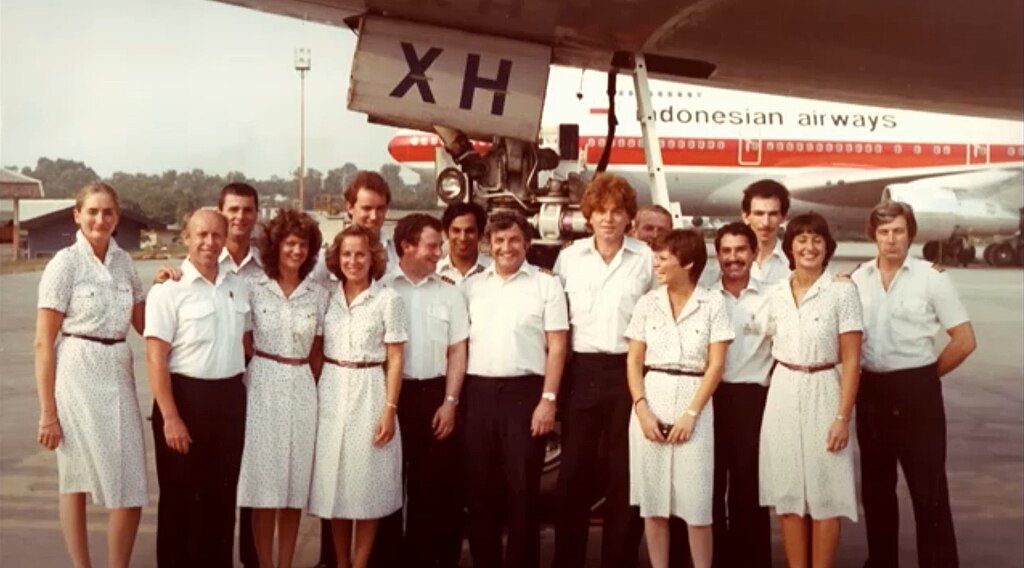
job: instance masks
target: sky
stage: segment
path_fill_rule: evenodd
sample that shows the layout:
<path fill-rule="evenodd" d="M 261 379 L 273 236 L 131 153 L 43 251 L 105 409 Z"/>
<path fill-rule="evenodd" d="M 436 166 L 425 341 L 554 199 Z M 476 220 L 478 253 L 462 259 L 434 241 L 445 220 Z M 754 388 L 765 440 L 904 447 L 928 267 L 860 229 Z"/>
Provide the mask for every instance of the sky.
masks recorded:
<path fill-rule="evenodd" d="M 391 161 L 385 148 L 395 129 L 368 124 L 365 115 L 345 110 L 349 71 L 356 39 L 349 29 L 306 22 L 204 0 L 1 0 L 0 5 L 0 165 L 34 166 L 39 156 L 83 161 L 104 177 L 116 171 L 153 173 L 200 168 L 209 173 L 243 172 L 250 177 L 290 176 L 299 163 L 299 121 L 300 79 L 292 64 L 295 47 L 311 49 L 313 67 L 306 77 L 306 165 L 324 171 L 349 161 L 370 169 Z"/>

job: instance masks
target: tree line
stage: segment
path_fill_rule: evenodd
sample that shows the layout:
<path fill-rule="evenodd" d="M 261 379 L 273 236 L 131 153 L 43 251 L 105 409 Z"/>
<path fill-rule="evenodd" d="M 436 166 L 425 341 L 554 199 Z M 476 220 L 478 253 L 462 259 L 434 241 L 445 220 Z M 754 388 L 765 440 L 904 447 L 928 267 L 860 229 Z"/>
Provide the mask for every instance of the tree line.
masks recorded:
<path fill-rule="evenodd" d="M 110 185 L 118 192 L 122 209 L 129 210 L 168 224 L 177 222 L 185 212 L 204 206 L 216 205 L 219 190 L 229 182 L 244 182 L 253 186 L 260 195 L 262 206 L 291 206 L 298 195 L 298 171 L 290 178 L 282 178 L 275 175 L 263 180 L 247 177 L 243 172 L 231 171 L 225 175 L 209 174 L 200 169 L 185 171 L 169 170 L 159 174 L 116 172 L 104 179 L 83 162 L 60 158 L 54 159 L 40 157 L 34 168 L 10 166 L 5 168 L 42 181 L 46 198 L 71 198 L 83 186 L 94 181 L 102 181 Z M 393 196 L 393 207 L 401 209 L 421 209 L 434 207 L 436 203 L 432 179 L 424 179 L 414 184 L 406 184 L 400 177 L 400 166 L 393 164 L 383 164 L 379 171 L 391 188 Z M 313 168 L 308 168 L 304 179 L 304 208 L 309 209 L 329 196 L 339 200 L 345 184 L 359 169 L 355 164 L 346 163 L 325 173 Z"/>

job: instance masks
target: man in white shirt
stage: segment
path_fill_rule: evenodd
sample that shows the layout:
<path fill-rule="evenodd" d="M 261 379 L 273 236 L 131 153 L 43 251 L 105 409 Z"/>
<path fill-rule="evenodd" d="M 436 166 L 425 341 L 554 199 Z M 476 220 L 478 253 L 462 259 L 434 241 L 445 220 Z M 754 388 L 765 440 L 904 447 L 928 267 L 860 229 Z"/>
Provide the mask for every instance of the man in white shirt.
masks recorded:
<path fill-rule="evenodd" d="M 183 235 L 190 254 L 182 265 L 182 279 L 153 286 L 147 299 L 145 332 L 149 381 L 154 395 L 153 426 L 160 493 L 157 536 L 157 554 L 159 566 L 231 566 L 236 488 L 244 439 L 246 399 L 242 378 L 244 368 L 243 333 L 250 324 L 248 286 L 242 278 L 217 266 L 228 228 L 225 218 L 215 211 L 200 210 L 186 222 Z"/>
<path fill-rule="evenodd" d="M 897 464 L 901 464 L 913 504 L 916 523 L 919 566 L 946 567 L 959 565 L 945 469 L 946 425 L 940 378 L 958 367 L 976 347 L 973 328 L 950 278 L 939 268 L 923 260 L 908 257 L 917 226 L 913 211 L 906 203 L 886 201 L 876 206 L 869 216 L 868 235 L 877 243 L 878 257 L 859 266 L 851 277 L 857 286 L 863 307 L 864 335 L 862 350 L 862 373 L 857 403 L 857 434 L 861 452 L 862 494 L 869 553 L 867 567 L 894 567 L 898 565 L 898 539 Z M 937 356 L 934 341 L 939 329 L 944 329 L 951 339 Z"/>
<path fill-rule="evenodd" d="M 785 222 L 790 206 L 789 191 L 780 183 L 767 178 L 753 183 L 744 189 L 741 204 L 741 213 L 742 221 L 751 227 L 757 237 L 757 255 L 751 267 L 751 277 L 756 280 L 765 288 L 788 277 L 791 271 L 789 263 L 782 249 L 782 244 L 779 238 L 779 227 Z M 721 276 L 717 263 L 709 263 L 708 269 L 702 274 L 700 283 L 708 287 L 713 286 Z"/>
<path fill-rule="evenodd" d="M 519 213 L 495 213 L 485 232 L 495 263 L 465 283 L 471 325 L 466 382 L 462 391 L 465 408 L 465 467 L 469 515 L 470 548 L 475 566 L 497 566 L 536 567 L 539 563 L 539 487 L 545 449 L 545 437 L 553 429 L 556 411 L 555 405 L 565 359 L 568 326 L 565 295 L 558 278 L 524 262 L 532 228 Z M 503 508 L 508 526 L 508 538 L 503 562 L 501 521 Z"/>
<path fill-rule="evenodd" d="M 370 171 L 359 171 L 350 182 L 344 192 L 347 212 L 353 224 L 367 228 L 379 237 L 387 255 L 387 271 L 395 268 L 399 261 L 398 252 L 392 240 L 386 238 L 381 234 L 391 199 L 391 192 L 384 178 L 378 173 Z M 320 253 L 316 264 L 311 275 L 314 280 L 331 290 L 337 286 L 339 280 L 327 269 L 324 259 L 327 246 Z"/>
<path fill-rule="evenodd" d="M 711 289 L 719 290 L 725 301 L 735 336 L 727 351 L 722 380 L 713 394 L 714 415 L 713 556 L 717 567 L 771 567 L 770 519 L 768 509 L 759 505 L 759 452 L 761 423 L 767 395 L 769 376 L 773 361 L 763 313 L 767 306 L 763 285 L 751 276 L 751 267 L 757 254 L 758 241 L 750 225 L 735 221 L 718 229 L 715 240 L 715 248 L 722 277 Z"/>
<path fill-rule="evenodd" d="M 466 368 L 469 322 L 464 295 L 454 285 L 444 281 L 434 272 L 441 254 L 442 226 L 438 220 L 426 214 L 410 214 L 400 220 L 395 227 L 394 240 L 400 248 L 398 267 L 383 277 L 382 282 L 399 293 L 405 303 L 410 318 L 409 339 L 405 344 L 403 362 L 403 384 L 398 405 L 398 417 L 401 429 L 406 494 L 405 509 L 405 541 L 399 548 L 405 552 L 401 563 L 407 566 L 456 567 L 461 553 L 460 490 L 458 482 L 460 463 L 457 441 L 452 434 L 456 423 L 456 412 Z"/>
<path fill-rule="evenodd" d="M 672 230 L 672 217 L 668 210 L 663 207 L 658 205 L 650 204 L 639 208 L 633 221 L 633 227 L 631 233 L 634 238 L 644 242 L 649 246 L 658 238 L 666 234 Z"/>
<path fill-rule="evenodd" d="M 437 273 L 448 282 L 459 285 L 466 279 L 480 273 L 492 263 L 491 258 L 479 251 L 479 240 L 487 221 L 487 214 L 481 206 L 475 203 L 456 202 L 448 206 L 443 213 L 441 223 L 448 246 L 448 255 L 437 264 Z"/>
<path fill-rule="evenodd" d="M 602 538 L 602 565 L 609 568 L 636 565 L 642 524 L 637 511 L 629 503 L 629 452 L 628 433 L 632 402 L 626 379 L 627 326 L 636 301 L 651 288 L 653 254 L 647 245 L 625 234 L 637 211 L 636 193 L 624 178 L 603 173 L 592 180 L 581 200 L 582 211 L 593 230 L 593 236 L 580 239 L 561 251 L 553 269 L 566 289 L 571 327 L 572 355 L 566 369 L 561 407 L 561 460 L 557 490 L 555 566 L 566 568 L 585 565 L 590 515 L 595 495 L 605 496 Z M 593 486 L 599 478 L 605 481 L 604 487 Z"/>

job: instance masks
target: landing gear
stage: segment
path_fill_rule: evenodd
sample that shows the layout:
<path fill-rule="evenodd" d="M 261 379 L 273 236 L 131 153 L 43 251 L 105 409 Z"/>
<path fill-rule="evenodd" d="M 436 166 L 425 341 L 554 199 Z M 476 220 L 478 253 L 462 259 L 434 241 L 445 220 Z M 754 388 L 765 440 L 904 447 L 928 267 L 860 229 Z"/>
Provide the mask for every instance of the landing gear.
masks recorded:
<path fill-rule="evenodd" d="M 998 243 L 1000 244 L 991 245 L 990 262 L 993 266 L 1002 267 L 1011 266 L 1017 262 L 1018 253 L 1010 243 Z"/>
<path fill-rule="evenodd" d="M 946 242 L 934 241 L 930 241 L 924 244 L 922 251 L 924 258 L 930 262 L 951 266 L 962 266 L 966 267 L 976 259 L 976 248 L 964 239 L 959 237 L 955 237 Z"/>

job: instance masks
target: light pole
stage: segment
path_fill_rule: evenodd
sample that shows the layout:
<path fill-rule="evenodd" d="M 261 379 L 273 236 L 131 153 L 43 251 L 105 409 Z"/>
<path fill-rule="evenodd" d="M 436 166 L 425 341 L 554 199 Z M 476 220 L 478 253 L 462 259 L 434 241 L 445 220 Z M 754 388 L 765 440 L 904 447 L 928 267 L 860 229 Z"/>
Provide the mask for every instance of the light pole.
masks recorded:
<path fill-rule="evenodd" d="M 300 75 L 300 157 L 299 180 L 299 209 L 304 211 L 304 183 L 305 169 L 304 165 L 305 159 L 305 136 L 304 132 L 305 120 L 304 97 L 304 80 L 306 72 L 310 70 L 311 66 L 310 48 L 296 48 L 294 54 L 294 66 Z"/>

